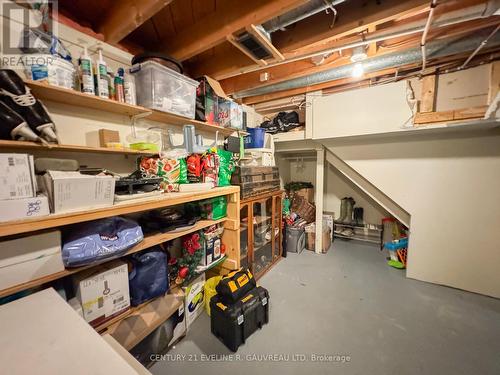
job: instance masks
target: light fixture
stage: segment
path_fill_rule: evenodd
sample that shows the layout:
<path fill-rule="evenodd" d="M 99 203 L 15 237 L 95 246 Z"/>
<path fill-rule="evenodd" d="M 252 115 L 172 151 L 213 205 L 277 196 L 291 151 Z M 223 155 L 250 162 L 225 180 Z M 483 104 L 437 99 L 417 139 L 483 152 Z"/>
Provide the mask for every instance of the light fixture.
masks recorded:
<path fill-rule="evenodd" d="M 352 76 L 355 78 L 359 78 L 363 76 L 364 73 L 364 69 L 362 64 L 358 62 L 359 63 L 354 64 L 352 72 Z"/>
<path fill-rule="evenodd" d="M 364 46 L 358 46 L 353 49 L 351 57 L 351 61 L 355 63 L 358 62 L 365 60 L 367 58 L 367 54 L 365 50 Z"/>

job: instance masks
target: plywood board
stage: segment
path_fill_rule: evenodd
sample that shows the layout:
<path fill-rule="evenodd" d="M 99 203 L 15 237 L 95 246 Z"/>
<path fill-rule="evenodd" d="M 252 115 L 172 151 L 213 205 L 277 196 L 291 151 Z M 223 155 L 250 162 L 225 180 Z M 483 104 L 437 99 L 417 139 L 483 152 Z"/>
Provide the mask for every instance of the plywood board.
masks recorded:
<path fill-rule="evenodd" d="M 125 361 L 52 289 L 47 289 L 40 292 L 7 304 L 0 307 L 0 348 L 0 361 L 2 368 L 2 373 L 21 375 L 46 375 L 61 374 L 84 375 L 92 374 L 97 375 L 119 374 L 124 375 L 138 375 L 136 371 Z"/>

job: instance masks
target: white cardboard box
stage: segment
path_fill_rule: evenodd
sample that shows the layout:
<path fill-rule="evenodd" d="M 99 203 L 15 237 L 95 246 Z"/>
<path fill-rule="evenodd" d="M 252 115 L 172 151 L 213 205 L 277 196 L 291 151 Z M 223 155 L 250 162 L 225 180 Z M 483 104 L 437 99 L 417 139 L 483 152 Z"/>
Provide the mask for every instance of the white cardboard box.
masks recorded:
<path fill-rule="evenodd" d="M 130 306 L 128 271 L 127 263 L 120 261 L 113 261 L 100 266 L 96 269 L 80 273 L 75 276 L 74 280 L 76 295 L 82 306 L 83 314 L 84 319 L 92 325 L 97 326 L 107 320 L 126 311 Z"/>
<path fill-rule="evenodd" d="M 203 273 L 191 282 L 187 287 L 183 288 L 185 293 L 185 308 L 184 310 L 186 318 L 186 327 L 189 329 L 190 326 L 194 321 L 202 312 L 204 309 L 204 294 L 205 274 Z"/>
<path fill-rule="evenodd" d="M 33 198 L 29 198 L 6 200 L 0 200 L 0 222 L 23 219 L 41 216 L 46 216 L 50 214 L 48 200 L 46 196 L 40 195 Z"/>
<path fill-rule="evenodd" d="M 36 193 L 36 181 L 34 175 L 33 155 L 24 154 L 3 153 L 0 156 L 0 199 L 12 199 L 33 198 Z"/>
<path fill-rule="evenodd" d="M 0 289 L 4 289 L 65 270 L 62 260 L 61 251 L 61 234 L 58 230 L 14 239 L 0 242 Z"/>
<path fill-rule="evenodd" d="M 115 181 L 114 177 L 110 176 L 99 176 L 85 175 L 78 172 L 49 171 L 43 176 L 44 188 L 48 195 L 52 213 L 56 213 L 104 207 L 113 205 Z"/>

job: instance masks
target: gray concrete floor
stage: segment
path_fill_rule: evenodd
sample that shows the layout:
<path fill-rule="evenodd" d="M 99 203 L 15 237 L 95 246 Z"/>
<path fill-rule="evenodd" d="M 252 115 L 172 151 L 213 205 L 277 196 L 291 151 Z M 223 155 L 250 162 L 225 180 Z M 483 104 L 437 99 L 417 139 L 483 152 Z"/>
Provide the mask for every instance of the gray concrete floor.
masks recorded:
<path fill-rule="evenodd" d="M 205 313 L 195 321 L 186 337 L 169 352 L 170 358 L 157 363 L 150 369 L 153 374 L 239 374 L 366 374 L 375 375 L 438 374 L 443 375 L 500 374 L 500 300 L 404 278 L 404 271 L 393 269 L 385 264 L 385 256 L 375 246 L 337 240 L 327 255 L 317 255 L 306 251 L 299 255 L 291 254 L 260 280 L 260 284 L 268 289 L 270 294 L 270 322 L 248 339 L 238 351 L 239 358 L 227 357 L 232 353 L 210 333 L 210 319 Z M 312 355 L 349 356 L 349 360 L 323 362 L 314 361 Z M 274 357 L 259 357 L 255 355 L 277 355 Z M 207 355 L 218 355 L 209 359 Z"/>

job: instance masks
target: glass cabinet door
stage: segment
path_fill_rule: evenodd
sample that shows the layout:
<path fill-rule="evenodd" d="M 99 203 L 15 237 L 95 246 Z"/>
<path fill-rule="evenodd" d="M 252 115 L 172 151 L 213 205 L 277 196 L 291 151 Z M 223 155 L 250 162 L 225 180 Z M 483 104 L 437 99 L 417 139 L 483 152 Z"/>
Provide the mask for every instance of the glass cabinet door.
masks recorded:
<path fill-rule="evenodd" d="M 249 219 L 250 221 L 249 212 L 249 204 L 242 204 L 240 210 L 240 267 L 248 268 L 250 263 L 249 260 L 249 243 L 250 245 L 249 236 Z"/>
<path fill-rule="evenodd" d="M 272 211 L 273 207 L 273 198 L 270 197 L 265 199 L 258 201 L 252 203 L 252 219 L 253 223 L 252 230 L 253 248 L 251 260 L 252 264 L 252 270 L 257 276 L 270 266 L 273 261 L 273 215 Z"/>

